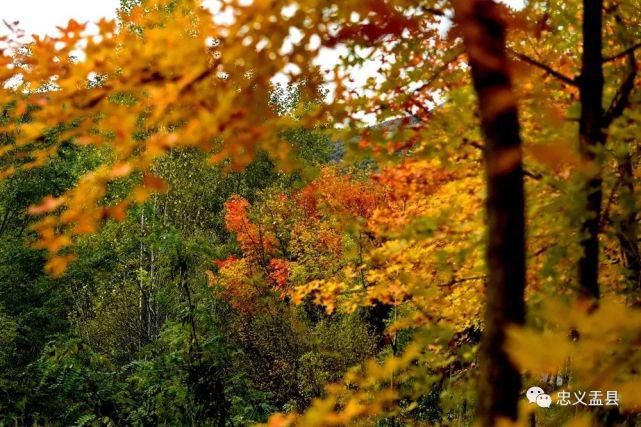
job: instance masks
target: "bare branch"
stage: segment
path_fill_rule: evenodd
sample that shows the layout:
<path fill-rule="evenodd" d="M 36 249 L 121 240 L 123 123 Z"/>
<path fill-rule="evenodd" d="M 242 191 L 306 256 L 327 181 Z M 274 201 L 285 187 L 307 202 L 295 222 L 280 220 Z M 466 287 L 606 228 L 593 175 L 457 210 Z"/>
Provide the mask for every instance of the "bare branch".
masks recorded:
<path fill-rule="evenodd" d="M 541 181 L 544 177 L 541 173 L 531 171 L 524 167 L 523 172 L 524 176 L 533 180 L 537 181 Z M 475 141 L 470 141 L 466 139 L 464 139 L 463 143 L 469 143 L 470 146 L 477 149 L 481 151 L 485 150 L 484 149 L 483 145 Z M 550 184 L 553 188 L 557 188 L 556 187 Z"/>
<path fill-rule="evenodd" d="M 634 82 L 636 78 L 638 70 L 637 68 L 634 50 L 630 50 L 627 54 L 628 60 L 629 70 L 628 74 L 617 91 L 607 111 L 605 112 L 603 125 L 606 128 L 616 119 L 622 115 L 629 103 L 630 97 L 634 89 Z"/>
<path fill-rule="evenodd" d="M 450 287 L 456 284 L 462 283 L 470 281 L 485 280 L 487 279 L 487 275 L 481 275 L 477 276 L 467 277 L 465 278 L 453 279 L 448 282 L 437 285 L 440 287 Z"/>
<path fill-rule="evenodd" d="M 622 178 L 620 175 L 614 184 L 604 210 L 599 220 L 599 225 L 600 229 L 604 228 L 606 224 L 611 224 L 611 219 L 610 214 L 611 208 L 616 197 L 619 186 L 622 184 Z"/>
<path fill-rule="evenodd" d="M 518 59 L 542 70 L 561 81 L 567 85 L 574 86 L 578 86 L 578 79 L 569 77 L 555 70 L 549 66 L 529 56 L 511 49 L 508 49 L 509 53 Z"/>
<path fill-rule="evenodd" d="M 443 17 L 447 16 L 446 12 L 442 9 L 431 7 L 422 7 L 421 10 L 426 13 L 429 14 L 436 16 Z"/>
<path fill-rule="evenodd" d="M 605 57 L 603 59 L 603 63 L 608 63 L 627 56 L 631 53 L 634 53 L 637 49 L 641 48 L 641 42 L 639 42 L 618 53 L 614 55 Z"/>

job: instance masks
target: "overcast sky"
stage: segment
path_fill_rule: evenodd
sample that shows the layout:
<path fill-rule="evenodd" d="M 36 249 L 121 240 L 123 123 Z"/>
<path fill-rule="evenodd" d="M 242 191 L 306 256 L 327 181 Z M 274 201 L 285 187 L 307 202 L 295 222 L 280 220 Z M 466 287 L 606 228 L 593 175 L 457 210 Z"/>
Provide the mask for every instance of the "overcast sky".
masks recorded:
<path fill-rule="evenodd" d="M 51 33 L 55 31 L 55 27 L 65 24 L 71 17 L 79 21 L 96 21 L 102 17 L 114 18 L 116 9 L 119 5 L 119 0 L 18 0 L 0 0 L 2 4 L 0 11 L 0 17 L 9 22 L 20 21 L 21 26 L 28 34 L 37 33 Z M 505 0 L 506 3 L 511 4 L 517 7 L 522 6 L 524 0 Z M 0 32 L 5 32 L 4 24 Z"/>
<path fill-rule="evenodd" d="M 115 11 L 119 4 L 119 0 L 21 0 L 17 1 L 11 0 L 0 0 L 3 4 L 0 8 L 0 17 L 9 22 L 20 21 L 20 27 L 29 34 L 54 33 L 56 26 L 63 26 L 71 18 L 81 21 L 95 21 L 103 17 L 115 18 Z M 4 24 L 2 24 L 2 32 L 5 32 Z"/>
<path fill-rule="evenodd" d="M 48 33 L 52 34 L 56 32 L 56 26 L 63 26 L 72 18 L 80 22 L 97 22 L 101 17 L 114 18 L 120 3 L 118 0 L 0 0 L 2 4 L 0 11 L 0 19 L 10 22 L 19 21 L 19 27 L 25 31 L 27 35 Z M 368 61 L 354 73 L 351 73 L 355 81 L 353 86 L 362 87 L 367 79 L 376 75 L 379 64 L 375 61 Z M 317 60 L 323 69 L 332 70 L 334 65 L 338 62 L 338 52 L 331 49 L 324 49 Z M 523 7 L 524 0 L 501 0 L 517 8 Z M 203 0 L 203 4 L 212 8 L 213 13 L 217 8 L 217 0 Z M 8 32 L 5 26 L 0 21 L 0 34 Z M 283 81 L 282 76 L 277 76 L 274 81 Z M 223 16 L 217 16 L 225 20 Z"/>

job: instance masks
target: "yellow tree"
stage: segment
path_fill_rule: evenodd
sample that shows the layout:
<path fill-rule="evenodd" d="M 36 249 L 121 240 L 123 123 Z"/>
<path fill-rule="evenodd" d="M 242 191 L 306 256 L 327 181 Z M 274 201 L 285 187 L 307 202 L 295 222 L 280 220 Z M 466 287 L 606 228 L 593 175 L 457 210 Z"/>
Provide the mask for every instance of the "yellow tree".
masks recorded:
<path fill-rule="evenodd" d="M 50 251 L 49 272 L 61 275 L 73 257 L 72 244 L 77 236 L 95 231 L 107 217 L 121 219 L 130 204 L 144 201 L 152 191 L 166 191 L 165 184 L 150 172 L 153 162 L 172 149 L 196 147 L 211 155 L 211 161 L 242 169 L 260 149 L 268 152 L 284 170 L 296 166 L 294 151 L 282 138 L 282 131 L 291 126 L 327 124 L 360 148 L 354 152 L 373 154 L 383 163 L 406 156 L 434 158 L 467 179 L 475 173 L 484 153 L 487 195 L 487 307 L 479 413 L 482 424 L 491 425 L 502 417 L 515 419 L 520 381 L 502 347 L 507 326 L 524 322 L 525 253 L 523 175 L 529 176 L 541 190 L 550 176 L 523 170 L 516 95 L 541 82 L 538 78 L 522 79 L 523 87 L 512 88 L 509 63 L 506 54 L 506 21 L 515 30 L 508 47 L 515 57 L 546 72 L 561 82 L 562 88 L 548 91 L 563 111 L 580 98 L 583 109 L 579 118 L 584 160 L 593 163 L 604 140 L 604 128 L 628 103 L 636 68 L 633 60 L 619 90 L 602 86 L 603 64 L 634 59 L 634 43 L 602 59 L 600 33 L 603 4 L 596 2 L 553 2 L 553 11 L 547 14 L 545 2 L 532 2 L 518 14 L 493 1 L 389 0 L 315 0 L 294 2 L 283 0 L 226 0 L 219 3 L 229 20 L 218 20 L 196 0 L 145 0 L 120 13 L 118 22 L 100 21 L 98 34 L 88 34 L 85 25 L 72 21 L 55 36 L 37 37 L 25 45 L 4 36 L 0 68 L 2 118 L 0 131 L 9 136 L 0 148 L 0 171 L 5 177 L 20 169 L 38 167 L 54 157 L 62 144 L 71 143 L 101 150 L 105 160 L 99 168 L 87 172 L 72 190 L 48 198 L 30 211 L 43 217 L 35 228 L 40 236 L 39 246 Z M 598 297 L 598 220 L 601 208 L 601 175 L 592 170 L 585 199 L 589 214 L 582 219 L 582 254 L 578 256 L 580 283 L 587 294 Z M 271 80 L 281 72 L 301 91 L 303 101 L 283 112 L 270 103 Z M 402 357 L 390 358 L 381 370 L 372 365 L 352 377 L 371 386 L 371 379 L 412 367 L 422 350 L 412 345 Z M 565 58 L 571 46 L 577 51 L 578 42 L 571 32 L 547 31 L 548 19 L 566 28 L 577 26 L 580 12 L 584 12 L 583 60 Z M 523 133 L 529 137 L 539 132 L 540 99 L 525 98 Z M 430 256 L 435 248 L 399 237 L 379 250 L 379 254 L 397 254 L 405 248 L 422 248 L 421 255 Z M 319 54 L 329 49 L 342 53 L 342 62 L 324 75 L 314 64 Z M 121 200 L 106 202 L 109 186 L 118 181 L 135 182 L 129 194 Z M 353 71 L 366 61 L 375 67 L 377 74 L 355 89 Z M 386 389 L 369 409 L 381 413 L 396 397 Z M 555 207 L 537 193 L 532 204 L 554 220 Z M 346 405 L 347 418 L 334 418 L 336 424 L 363 414 L 362 404 Z M 416 269 L 426 290 L 436 276 L 430 268 Z M 547 251 L 550 238 L 536 236 L 535 257 Z M 332 103 L 317 102 L 327 81 L 332 83 Z M 560 155 L 532 151 L 542 163 L 558 162 Z M 362 126 L 363 114 L 379 122 L 394 121 L 392 126 Z M 613 92 L 613 104 L 603 112 L 601 91 Z M 569 134 L 577 129 L 565 124 L 547 134 Z M 440 238 L 455 240 L 454 225 L 448 224 Z M 334 404 L 315 409 L 326 415 L 334 410 Z M 531 57 L 540 45 L 546 61 Z M 478 117 L 470 107 L 478 94 Z M 629 221 L 626 242 L 634 232 L 633 222 Z M 550 192 L 563 192 L 554 181 Z M 581 79 L 566 76 L 567 71 L 581 75 Z M 627 258 L 633 261 L 635 253 L 632 245 Z M 608 28 L 616 28 L 615 12 Z M 380 261 L 374 249 L 370 261 Z M 331 287 L 340 294 L 340 282 Z M 404 264 L 421 266 L 420 260 Z"/>
<path fill-rule="evenodd" d="M 574 137 L 578 142 L 581 168 L 577 168 L 582 182 L 582 211 L 578 220 L 580 245 L 582 253 L 577 264 L 578 282 L 582 295 L 597 299 L 603 290 L 599 283 L 600 258 L 599 239 L 605 226 L 613 228 L 622 253 L 629 288 L 638 289 L 640 266 L 635 223 L 636 209 L 633 202 L 634 184 L 634 139 L 631 135 L 635 121 L 629 113 L 634 101 L 638 65 L 635 52 L 638 47 L 638 35 L 635 29 L 639 18 L 638 9 L 633 2 L 533 2 L 517 14 L 523 25 L 517 27 L 510 44 L 510 53 L 531 71 L 538 70 L 525 77 L 529 90 L 523 95 L 528 113 L 538 125 L 533 124 L 534 129 L 541 129 L 541 124 L 550 121 L 544 117 L 546 109 L 536 102 L 547 96 L 550 101 L 550 109 L 557 109 L 565 123 L 558 122 L 547 128 L 555 131 L 530 135 L 534 141 L 545 137 L 557 139 L 557 145 L 569 146 L 565 140 Z M 624 206 L 620 218 L 612 219 L 610 206 L 617 198 Z M 615 187 L 603 208 L 604 183 Z M 567 35 L 566 28 L 576 29 L 573 35 Z"/>
<path fill-rule="evenodd" d="M 5 36 L 0 78 L 5 84 L 0 96 L 3 107 L 2 132 L 11 136 L 0 149 L 3 176 L 11 175 L 17 169 L 38 167 L 55 155 L 60 145 L 67 141 L 104 150 L 105 162 L 98 168 L 85 174 L 75 187 L 64 194 L 50 197 L 31 209 L 32 214 L 45 215 L 36 228 L 41 237 L 40 246 L 53 254 L 47 268 L 54 274 L 61 274 L 73 256 L 67 250 L 75 236 L 95 231 L 105 217 L 121 218 L 129 203 L 145 201 L 150 191 L 163 191 L 164 183 L 148 172 L 152 163 L 172 148 L 197 147 L 210 154 L 213 162 L 229 161 L 230 167 L 239 168 L 249 163 L 257 151 L 266 148 L 283 167 L 287 167 L 291 149 L 278 135 L 292 117 L 278 115 L 270 102 L 271 78 L 284 67 L 287 59 L 275 55 L 271 49 L 260 49 L 243 34 L 242 26 L 259 24 L 250 14 L 241 14 L 232 25 L 217 25 L 209 12 L 194 1 L 185 0 L 178 2 L 147 1 L 120 14 L 119 23 L 102 20 L 97 34 L 86 33 L 86 25 L 72 21 L 55 36 L 36 36 L 33 42 L 21 46 Z M 136 175 L 140 183 L 127 198 L 105 207 L 103 199 L 110 183 Z M 264 31 L 284 40 L 288 32 L 282 25 L 265 23 Z M 302 92 L 316 94 L 314 76 L 308 73 Z"/>
<path fill-rule="evenodd" d="M 441 37 L 439 28 L 451 6 L 429 1 L 417 6 L 412 2 L 362 1 L 336 2 L 323 0 L 293 4 L 284 1 L 222 2 L 233 17 L 230 23 L 217 23 L 198 2 L 149 0 L 121 13 L 119 23 L 100 21 L 98 35 L 87 34 L 85 25 L 72 21 L 56 36 L 36 37 L 33 43 L 19 45 L 6 38 L 2 66 L 4 119 L 2 131 L 14 137 L 2 148 L 4 176 L 45 163 L 65 141 L 96 147 L 105 151 L 105 162 L 98 169 L 88 172 L 70 192 L 50 197 L 31 209 L 32 214 L 45 215 L 35 228 L 40 236 L 39 246 L 53 254 L 47 267 L 52 274 L 61 274 L 73 257 L 70 247 L 75 236 L 95 231 L 106 217 L 121 218 L 129 203 L 145 201 L 151 191 L 165 191 L 164 183 L 148 171 L 155 160 L 172 148 L 197 147 L 211 154 L 214 162 L 229 160 L 232 168 L 247 165 L 258 150 L 265 149 L 285 168 L 292 149 L 279 138 L 280 133 L 295 117 L 322 121 L 323 111 L 331 110 L 333 120 L 340 123 L 364 111 L 376 114 L 380 120 L 414 113 L 427 120 L 437 91 L 465 85 L 466 79 L 458 66 L 464 44 L 472 69 L 473 83 L 479 95 L 482 128 L 488 142 L 487 150 L 490 231 L 488 284 L 493 305 L 489 307 L 485 351 L 488 399 L 481 412 L 489 424 L 499 416 L 515 417 L 518 374 L 511 368 L 501 349 L 506 322 L 522 323 L 524 274 L 522 174 L 516 112 L 503 51 L 504 38 L 499 7 L 492 1 L 473 3 L 471 9 L 455 2 L 457 28 L 451 40 Z M 345 48 L 350 50 L 343 68 L 334 70 L 336 105 L 279 115 L 269 103 L 270 79 L 286 69 L 307 100 L 317 97 L 322 79 L 311 62 L 322 47 Z M 403 122 L 394 136 L 380 130 L 351 130 L 362 135 L 363 146 L 389 153 L 413 148 L 424 136 L 422 127 L 407 132 Z M 374 79 L 355 94 L 346 84 L 344 70 L 361 60 L 358 48 L 380 61 L 382 73 L 392 78 L 383 83 Z M 110 183 L 137 175 L 141 183 L 124 199 L 107 206 L 104 201 Z M 408 97 L 408 85 L 419 84 Z M 452 135 L 440 135 L 445 145 Z M 424 144 L 417 152 L 434 149 Z M 504 238 L 513 233 L 513 242 Z"/>

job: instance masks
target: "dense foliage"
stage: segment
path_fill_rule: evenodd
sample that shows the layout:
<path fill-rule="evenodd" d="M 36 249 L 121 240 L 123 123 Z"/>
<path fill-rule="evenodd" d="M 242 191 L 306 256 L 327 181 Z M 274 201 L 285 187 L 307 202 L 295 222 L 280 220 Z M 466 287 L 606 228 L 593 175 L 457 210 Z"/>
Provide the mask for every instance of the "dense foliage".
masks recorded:
<path fill-rule="evenodd" d="M 637 50 L 641 45 L 641 6 L 633 0 L 529 1 L 519 9 L 491 0 L 226 0 L 207 10 L 196 0 L 122 0 L 116 21 L 100 20 L 94 30 L 72 19 L 55 34 L 25 37 L 15 23 L 0 41 L 0 401 L 0 425 L 268 425 L 272 426 L 405 425 L 637 425 L 641 411 L 641 257 L 638 245 L 639 84 Z M 552 407 L 529 400 L 528 387 L 539 386 L 552 397 Z M 330 52 L 341 58 L 331 71 L 318 62 Z M 368 67 L 377 69 L 371 78 L 358 78 Z"/>

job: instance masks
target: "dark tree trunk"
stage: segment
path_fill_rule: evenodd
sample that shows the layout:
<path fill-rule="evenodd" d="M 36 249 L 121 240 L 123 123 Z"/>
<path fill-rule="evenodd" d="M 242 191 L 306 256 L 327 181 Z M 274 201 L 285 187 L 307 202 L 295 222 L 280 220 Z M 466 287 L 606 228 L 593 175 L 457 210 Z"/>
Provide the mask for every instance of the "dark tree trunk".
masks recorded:
<path fill-rule="evenodd" d="M 627 151 L 618 161 L 618 169 L 621 188 L 619 194 L 619 201 L 623 206 L 623 215 L 615 224 L 617 236 L 620 246 L 626 277 L 626 289 L 629 302 L 636 306 L 641 305 L 641 262 L 638 243 L 637 208 L 634 191 L 634 167 L 631 153 L 636 139 L 632 136 L 628 136 L 625 141 Z M 635 82 L 638 72 L 634 50 L 627 51 L 628 73 L 616 93 L 604 118 L 604 128 L 608 128 L 614 121 L 622 116 L 629 103 L 630 99 L 635 87 Z M 619 26 L 624 28 L 625 24 L 621 15 L 616 13 L 615 18 Z M 628 117 L 627 124 L 632 124 L 633 120 Z"/>
<path fill-rule="evenodd" d="M 634 173 L 631 154 L 627 153 L 620 161 L 618 166 L 621 182 L 620 198 L 624 208 L 623 215 L 618 226 L 617 235 L 621 249 L 623 261 L 626 272 L 627 292 L 629 300 L 632 304 L 637 305 L 641 304 L 641 299 L 639 293 L 641 289 L 641 261 L 637 239 L 638 233 L 636 220 L 637 212 L 634 196 Z"/>
<path fill-rule="evenodd" d="M 487 253 L 488 274 L 485 325 L 481 346 L 481 368 L 479 390 L 478 420 L 482 426 L 495 426 L 500 418 L 516 419 L 521 382 L 519 372 L 503 349 L 507 326 L 524 324 L 525 310 L 524 298 L 525 278 L 525 229 L 523 175 L 521 143 L 516 100 L 513 92 L 508 60 L 506 55 L 505 24 L 501 18 L 499 6 L 492 0 L 454 0 L 456 24 L 463 37 L 471 71 L 474 87 L 478 95 L 481 124 L 485 139 L 485 155 L 487 187 L 486 209 L 489 230 Z"/>
<path fill-rule="evenodd" d="M 579 283 L 581 294 L 585 297 L 598 299 L 600 294 L 598 282 L 599 264 L 599 244 L 598 239 L 602 200 L 602 178 L 596 155 L 598 150 L 605 143 L 603 101 L 603 93 L 604 81 L 602 65 L 602 12 L 603 0 L 583 0 L 584 13 L 582 30 L 583 34 L 582 68 L 579 82 L 580 86 L 581 113 L 580 122 L 580 149 L 582 156 L 589 164 L 594 165 L 586 178 L 585 186 L 584 217 L 580 230 L 582 234 L 581 246 L 584 251 L 579 261 Z"/>
<path fill-rule="evenodd" d="M 623 215 L 615 221 L 615 227 L 625 270 L 626 288 L 629 303 L 637 306 L 641 305 L 641 262 L 639 251 L 637 223 L 637 208 L 634 193 L 634 167 L 631 154 L 635 141 L 634 136 L 629 136 L 623 141 L 627 146 L 627 152 L 618 161 L 619 180 L 621 187 L 619 194 L 619 200 L 623 205 Z M 607 130 L 614 121 L 622 116 L 630 101 L 638 71 L 634 49 L 629 49 L 626 54 L 628 65 L 628 73 L 617 90 L 603 119 L 602 128 Z M 615 13 L 616 23 L 624 29 L 625 25 L 621 13 Z M 607 133 L 603 138 L 604 144 L 607 139 Z M 627 123 L 631 124 L 633 120 L 628 118 Z M 618 4 L 614 10 L 618 9 Z"/>

